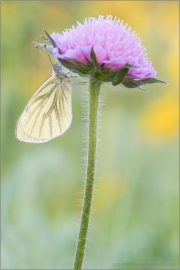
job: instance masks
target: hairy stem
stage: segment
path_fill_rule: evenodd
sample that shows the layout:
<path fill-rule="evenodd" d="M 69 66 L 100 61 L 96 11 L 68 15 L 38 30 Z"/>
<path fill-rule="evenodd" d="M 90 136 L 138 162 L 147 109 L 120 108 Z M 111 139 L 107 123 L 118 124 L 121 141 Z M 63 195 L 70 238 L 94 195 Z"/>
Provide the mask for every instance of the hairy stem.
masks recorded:
<path fill-rule="evenodd" d="M 73 269 L 81 269 L 83 261 L 84 255 L 87 236 L 90 217 L 90 215 L 93 193 L 93 188 L 95 173 L 96 150 L 97 136 L 97 127 L 98 107 L 98 103 L 101 83 L 91 78 L 90 81 L 89 92 L 90 90 L 89 101 L 89 113 L 88 117 L 89 121 L 89 126 L 88 149 L 88 153 L 87 168 L 86 173 L 85 186 L 83 202 L 82 213 L 78 241 L 77 245 L 75 258 L 74 265 Z"/>

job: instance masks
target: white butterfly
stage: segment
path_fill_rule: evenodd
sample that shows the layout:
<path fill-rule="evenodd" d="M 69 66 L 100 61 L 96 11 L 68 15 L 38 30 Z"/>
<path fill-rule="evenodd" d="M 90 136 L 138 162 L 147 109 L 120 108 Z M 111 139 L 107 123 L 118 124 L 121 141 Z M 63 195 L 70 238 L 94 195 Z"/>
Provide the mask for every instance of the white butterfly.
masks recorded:
<path fill-rule="evenodd" d="M 20 140 L 25 142 L 34 143 L 41 143 L 46 142 L 61 135 L 70 127 L 72 119 L 71 94 L 70 77 L 62 70 L 62 66 L 58 63 L 53 64 L 53 72 L 52 76 L 45 81 L 36 91 L 27 104 L 19 118 L 16 125 L 15 136 Z"/>

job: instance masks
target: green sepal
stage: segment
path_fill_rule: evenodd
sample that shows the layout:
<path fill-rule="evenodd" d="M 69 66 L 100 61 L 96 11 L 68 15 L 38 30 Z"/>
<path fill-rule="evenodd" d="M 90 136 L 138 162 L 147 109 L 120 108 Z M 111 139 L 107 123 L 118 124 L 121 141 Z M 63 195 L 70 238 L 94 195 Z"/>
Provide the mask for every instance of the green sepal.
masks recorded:
<path fill-rule="evenodd" d="M 92 62 L 90 62 L 87 58 L 85 64 L 76 60 L 71 59 L 69 58 L 63 59 L 57 58 L 58 61 L 64 66 L 70 70 L 80 75 L 80 76 L 84 76 L 92 73 L 93 74 L 95 79 L 101 82 L 112 82 L 112 85 L 115 86 L 121 83 L 126 87 L 129 88 L 136 88 L 141 86 L 142 85 L 150 84 L 155 83 L 162 83 L 166 84 L 166 82 L 157 78 L 149 78 L 142 80 L 135 78 L 130 78 L 126 77 L 130 68 L 139 68 L 138 66 L 132 65 L 127 63 L 127 64 L 118 70 L 114 72 L 111 71 L 111 68 L 104 67 L 104 63 L 100 65 L 99 64 L 94 51 L 93 47 L 91 48 L 90 57 Z M 44 30 L 47 36 L 49 41 L 52 45 L 52 46 L 47 45 L 38 43 L 39 42 L 32 42 L 38 47 L 42 47 L 47 50 L 47 52 L 53 54 L 53 48 L 57 46 L 56 45 L 54 41 L 47 32 L 48 31 Z M 60 54 L 62 54 L 61 50 L 59 49 L 58 49 Z"/>
<path fill-rule="evenodd" d="M 130 64 L 127 63 L 126 65 L 121 68 L 138 68 L 140 67 Z"/>
<path fill-rule="evenodd" d="M 128 88 L 135 88 L 145 84 L 146 83 L 141 82 L 143 81 L 131 79 L 125 78 L 124 79 L 122 82 L 123 85 Z"/>
<path fill-rule="evenodd" d="M 99 71 L 95 71 L 94 73 L 94 77 L 98 80 L 104 82 L 112 82 L 112 83 L 114 86 L 119 84 L 121 83 L 128 72 L 129 68 L 138 68 L 137 66 L 129 64 L 127 64 L 115 72 L 113 73 L 111 72 L 111 68 L 104 68 L 105 63 L 100 66 L 101 68 L 101 70 Z"/>
<path fill-rule="evenodd" d="M 111 75 L 98 72 L 96 72 L 95 71 L 94 76 L 98 81 L 105 82 L 111 82 L 113 80 L 114 76 L 114 74 L 111 74 Z"/>
<path fill-rule="evenodd" d="M 168 84 L 166 82 L 157 78 L 148 78 L 140 81 L 143 82 L 145 84 L 159 83 L 161 83 Z"/>
<path fill-rule="evenodd" d="M 58 61 L 64 66 L 70 70 L 71 70 L 79 74 L 86 74 L 90 72 L 92 68 L 93 67 L 88 64 L 85 64 L 76 60 L 74 60 L 69 58 L 63 59 L 59 59 L 58 57 Z"/>
<path fill-rule="evenodd" d="M 115 73 L 112 73 L 111 68 L 107 67 L 108 68 L 104 67 L 103 67 L 102 71 L 104 75 L 112 75 Z M 102 66 L 102 65 L 101 64 L 101 66 Z"/>
<path fill-rule="evenodd" d="M 85 56 L 86 63 L 90 66 L 92 66 L 92 62 L 90 62 Z"/>
<path fill-rule="evenodd" d="M 96 59 L 96 55 L 94 51 L 93 47 L 91 48 L 90 57 L 91 58 L 95 71 L 101 73 L 102 68 L 101 67 L 98 62 L 97 57 Z"/>
<path fill-rule="evenodd" d="M 52 44 L 54 48 L 57 47 L 56 44 L 49 34 L 47 32 L 45 29 L 43 29 L 46 34 L 48 38 L 50 43 Z M 62 53 L 62 52 L 59 48 L 60 52 L 61 55 Z"/>
<path fill-rule="evenodd" d="M 115 86 L 121 83 L 122 83 L 123 80 L 127 74 L 129 70 L 129 68 L 124 68 L 124 67 L 120 69 L 115 73 L 114 79 L 113 77 L 112 81 L 112 85 Z"/>
<path fill-rule="evenodd" d="M 141 80 L 140 79 L 136 79 L 124 78 L 124 80 L 122 82 L 123 85 L 128 88 L 136 88 L 141 86 L 142 85 L 150 84 L 155 83 L 165 83 L 166 85 L 166 82 L 161 80 L 157 78 L 149 78 Z"/>

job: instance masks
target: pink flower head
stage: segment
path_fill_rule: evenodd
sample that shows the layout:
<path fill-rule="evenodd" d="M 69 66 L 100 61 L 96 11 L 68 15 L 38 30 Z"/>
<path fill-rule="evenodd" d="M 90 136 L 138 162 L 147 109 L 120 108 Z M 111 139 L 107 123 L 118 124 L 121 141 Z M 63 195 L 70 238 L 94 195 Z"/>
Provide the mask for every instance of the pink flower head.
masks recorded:
<path fill-rule="evenodd" d="M 98 19 L 92 18 L 85 19 L 83 24 L 78 22 L 76 27 L 63 31 L 62 34 L 58 33 L 52 33 L 51 38 L 56 43 L 52 53 L 58 58 L 63 60 L 70 59 L 86 64 L 87 61 L 92 62 L 90 56 L 91 48 L 93 48 L 97 60 L 100 65 L 106 68 L 110 68 L 111 72 L 115 72 L 119 69 L 124 67 L 128 64 L 136 67 L 128 69 L 128 77 L 142 80 L 144 79 L 156 77 L 156 72 L 151 63 L 146 57 L 145 48 L 141 45 L 141 41 L 131 29 L 119 19 L 113 19 L 110 15 L 105 18 L 99 15 Z"/>

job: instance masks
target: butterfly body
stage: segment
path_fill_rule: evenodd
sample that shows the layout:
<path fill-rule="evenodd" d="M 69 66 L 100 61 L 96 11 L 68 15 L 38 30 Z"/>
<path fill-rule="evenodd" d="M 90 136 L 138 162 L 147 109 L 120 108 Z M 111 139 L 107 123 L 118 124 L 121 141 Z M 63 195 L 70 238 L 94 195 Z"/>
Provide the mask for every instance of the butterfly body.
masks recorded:
<path fill-rule="evenodd" d="M 53 73 L 51 77 L 46 80 L 38 88 L 27 104 L 25 108 L 17 121 L 15 134 L 18 139 L 25 142 L 38 143 L 42 143 L 50 140 L 64 133 L 68 129 L 70 125 L 72 120 L 71 97 L 70 78 L 62 69 L 61 65 L 57 63 L 53 65 Z"/>
<path fill-rule="evenodd" d="M 52 76 L 53 76 L 55 75 L 58 79 L 59 77 L 60 82 L 63 84 L 70 83 L 71 79 L 70 78 L 67 74 L 62 68 L 62 67 L 59 63 L 55 63 L 57 64 L 54 64 L 53 68 L 53 72 Z"/>

